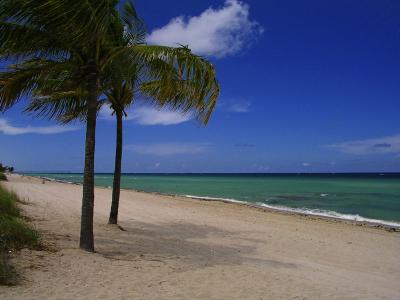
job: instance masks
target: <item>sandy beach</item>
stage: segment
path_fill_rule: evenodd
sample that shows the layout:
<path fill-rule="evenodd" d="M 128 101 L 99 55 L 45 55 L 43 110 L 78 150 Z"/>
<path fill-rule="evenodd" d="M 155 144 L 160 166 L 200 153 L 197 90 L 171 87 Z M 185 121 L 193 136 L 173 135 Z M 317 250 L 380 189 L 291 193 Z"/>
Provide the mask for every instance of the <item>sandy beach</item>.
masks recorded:
<path fill-rule="evenodd" d="M 43 183 L 38 179 L 13 175 L 4 185 L 28 202 L 21 207 L 42 235 L 47 251 L 24 250 L 13 257 L 14 263 L 24 278 L 20 285 L 13 287 L 0 287 L 0 299 L 400 299 L 400 232 L 387 232 L 382 229 L 354 225 L 323 219 L 265 211 L 236 204 L 195 200 L 181 197 L 164 196 L 125 190 L 121 192 L 120 227 L 107 225 L 111 194 L 111 189 L 96 188 L 95 217 L 95 241 L 96 253 L 92 254 L 79 250 L 78 245 L 80 222 L 81 186 L 55 182 Z"/>

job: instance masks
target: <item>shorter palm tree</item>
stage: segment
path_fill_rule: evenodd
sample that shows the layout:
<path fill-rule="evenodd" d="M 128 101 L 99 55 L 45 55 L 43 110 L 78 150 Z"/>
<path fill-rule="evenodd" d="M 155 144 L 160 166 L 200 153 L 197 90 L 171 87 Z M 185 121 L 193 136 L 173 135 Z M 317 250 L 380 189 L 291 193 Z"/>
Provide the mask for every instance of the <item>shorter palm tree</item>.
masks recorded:
<path fill-rule="evenodd" d="M 133 100 L 133 89 L 126 82 L 114 87 L 110 92 L 106 93 L 107 99 L 114 114 L 116 118 L 116 145 L 115 156 L 114 173 L 113 182 L 112 199 L 110 212 L 108 224 L 118 224 L 118 216 L 120 193 L 121 178 L 122 168 L 122 158 L 123 136 L 123 117 L 127 116 L 126 109 L 132 104 Z"/>

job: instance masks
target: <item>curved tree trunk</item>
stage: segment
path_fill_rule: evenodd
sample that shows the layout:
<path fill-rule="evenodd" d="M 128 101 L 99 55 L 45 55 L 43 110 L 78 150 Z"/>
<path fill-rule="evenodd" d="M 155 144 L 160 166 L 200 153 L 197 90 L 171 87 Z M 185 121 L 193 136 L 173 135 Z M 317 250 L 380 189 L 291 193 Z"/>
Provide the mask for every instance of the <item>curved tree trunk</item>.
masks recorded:
<path fill-rule="evenodd" d="M 116 143 L 115 162 L 115 166 L 113 183 L 112 202 L 110 214 L 109 219 L 109 224 L 117 224 L 118 220 L 118 211 L 119 207 L 120 189 L 121 172 L 122 156 L 122 142 L 123 138 L 122 111 L 117 111 L 116 114 L 117 122 Z"/>
<path fill-rule="evenodd" d="M 95 76 L 89 83 L 89 88 L 87 120 L 86 134 L 85 155 L 83 186 L 82 208 L 81 221 L 80 244 L 80 248 L 90 252 L 94 252 L 93 222 L 94 206 L 94 169 L 95 147 L 95 136 L 97 112 L 97 80 Z"/>

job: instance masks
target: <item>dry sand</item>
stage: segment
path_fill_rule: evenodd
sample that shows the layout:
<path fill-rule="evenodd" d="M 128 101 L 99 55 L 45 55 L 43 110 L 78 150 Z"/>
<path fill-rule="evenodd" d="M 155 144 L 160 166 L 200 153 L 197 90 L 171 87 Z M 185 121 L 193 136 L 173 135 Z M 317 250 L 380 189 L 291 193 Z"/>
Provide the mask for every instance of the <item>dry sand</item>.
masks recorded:
<path fill-rule="evenodd" d="M 259 210 L 241 205 L 213 202 L 127 191 L 121 192 L 120 225 L 127 231 L 122 231 L 116 226 L 106 225 L 110 205 L 111 193 L 110 189 L 96 188 L 95 217 L 95 255 L 77 249 L 79 235 L 81 194 L 82 186 L 52 182 L 42 184 L 41 180 L 13 175 L 5 186 L 30 202 L 23 209 L 43 235 L 44 242 L 57 251 L 33 251 L 25 250 L 15 255 L 14 262 L 24 278 L 20 286 L 12 287 L 0 287 L 0 299 L 400 299 L 400 233 L 326 220 Z"/>

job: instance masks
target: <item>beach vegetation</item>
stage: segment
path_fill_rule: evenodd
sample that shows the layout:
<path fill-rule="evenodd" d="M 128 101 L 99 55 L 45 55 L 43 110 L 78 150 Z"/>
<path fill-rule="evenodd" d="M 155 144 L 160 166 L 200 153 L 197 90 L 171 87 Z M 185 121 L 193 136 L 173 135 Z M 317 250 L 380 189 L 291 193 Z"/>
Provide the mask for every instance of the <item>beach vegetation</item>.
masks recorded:
<path fill-rule="evenodd" d="M 2 162 L 1 164 L 0 162 L 0 181 L 7 181 L 7 176 L 3 173 L 10 170 L 11 168 L 13 172 L 13 168 L 11 167 L 3 166 Z"/>
<path fill-rule="evenodd" d="M 4 173 L 0 173 L 0 181 L 7 181 L 7 177 Z"/>
<path fill-rule="evenodd" d="M 0 284 L 5 285 L 12 285 L 16 283 L 18 276 L 10 261 L 10 255 L 15 251 L 25 248 L 37 248 L 40 244 L 40 237 L 38 232 L 24 220 L 18 207 L 17 204 L 19 200 L 15 193 L 7 191 L 5 188 L 0 185 Z"/>
<path fill-rule="evenodd" d="M 0 174 L 6 172 L 10 172 L 10 173 L 14 172 L 14 167 L 8 166 L 6 166 L 1 163 L 0 164 Z"/>

